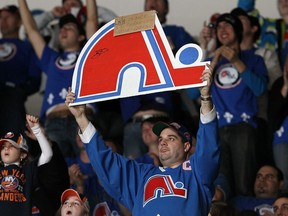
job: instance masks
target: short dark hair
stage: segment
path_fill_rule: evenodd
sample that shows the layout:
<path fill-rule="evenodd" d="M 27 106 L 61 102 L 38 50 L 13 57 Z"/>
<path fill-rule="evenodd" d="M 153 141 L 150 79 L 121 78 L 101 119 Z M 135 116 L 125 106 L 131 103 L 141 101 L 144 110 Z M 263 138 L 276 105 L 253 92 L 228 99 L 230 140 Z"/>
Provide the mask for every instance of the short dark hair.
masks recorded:
<path fill-rule="evenodd" d="M 258 174 L 258 172 L 262 167 L 267 166 L 274 168 L 277 172 L 277 175 L 278 181 L 283 181 L 284 179 L 284 175 L 282 171 L 276 166 L 272 164 L 264 164 L 262 165 L 258 168 L 257 172 Z"/>
<path fill-rule="evenodd" d="M 15 5 L 8 5 L 0 9 L 0 14 L 2 11 L 6 11 L 17 16 L 19 19 L 21 18 L 19 10 L 17 6 Z"/>
<path fill-rule="evenodd" d="M 217 32 L 217 27 L 218 27 L 220 22 L 225 22 L 229 23 L 232 27 L 234 31 L 236 37 L 238 41 L 239 46 L 243 38 L 243 28 L 242 23 L 238 17 L 233 13 L 223 13 L 225 14 L 221 14 L 217 19 L 216 24 L 216 34 Z M 217 48 L 218 48 L 222 45 L 217 36 L 216 43 Z"/>

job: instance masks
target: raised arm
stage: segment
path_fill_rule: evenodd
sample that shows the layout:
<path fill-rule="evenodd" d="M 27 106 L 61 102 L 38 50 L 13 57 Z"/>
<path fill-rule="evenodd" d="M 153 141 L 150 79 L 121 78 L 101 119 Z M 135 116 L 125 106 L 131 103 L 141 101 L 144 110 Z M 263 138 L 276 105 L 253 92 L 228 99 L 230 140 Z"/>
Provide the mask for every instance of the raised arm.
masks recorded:
<path fill-rule="evenodd" d="M 79 128 L 80 128 L 81 132 L 84 132 L 86 128 L 87 128 L 89 124 L 89 120 L 87 118 L 85 114 L 86 105 L 82 105 L 70 106 L 70 102 L 71 104 L 75 99 L 75 95 L 71 90 L 71 88 L 69 88 L 65 103 L 69 109 L 72 114 L 74 115 L 75 119 L 78 124 Z"/>
<path fill-rule="evenodd" d="M 98 29 L 98 16 L 97 9 L 96 0 L 86 0 L 87 14 L 86 29 L 87 39 L 89 39 Z"/>
<path fill-rule="evenodd" d="M 39 123 L 39 119 L 37 117 L 30 115 L 26 115 L 26 120 L 28 125 L 30 129 L 30 131 L 32 131 L 36 138 L 39 144 L 41 149 L 41 153 L 40 157 L 38 161 L 38 166 L 40 166 L 49 162 L 51 159 L 53 155 L 52 149 L 50 144 L 45 135 L 42 131 Z"/>
<path fill-rule="evenodd" d="M 19 8 L 22 20 L 25 30 L 32 45 L 35 51 L 38 58 L 41 58 L 45 45 L 45 41 L 43 37 L 41 35 L 38 29 L 35 21 L 28 7 L 26 0 L 18 0 Z"/>
<path fill-rule="evenodd" d="M 203 115 L 204 115 L 208 113 L 213 109 L 213 105 L 210 91 L 212 82 L 212 74 L 213 70 L 212 66 L 211 66 L 207 64 L 208 69 L 205 69 L 202 74 L 202 78 L 201 76 L 202 81 L 207 81 L 207 85 L 201 88 L 200 87 L 201 101 L 201 110 L 200 110 Z"/>

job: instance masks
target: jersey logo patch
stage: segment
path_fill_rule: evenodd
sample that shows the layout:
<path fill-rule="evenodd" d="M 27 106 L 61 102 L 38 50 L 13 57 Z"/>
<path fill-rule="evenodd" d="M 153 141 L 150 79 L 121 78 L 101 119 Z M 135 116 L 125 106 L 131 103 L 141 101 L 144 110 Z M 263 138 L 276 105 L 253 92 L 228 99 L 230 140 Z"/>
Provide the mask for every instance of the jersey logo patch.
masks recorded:
<path fill-rule="evenodd" d="M 153 200 L 157 198 L 169 197 L 174 196 L 184 198 L 188 197 L 187 196 L 187 190 L 184 186 L 183 182 L 178 181 L 174 183 L 173 180 L 170 175 L 154 175 L 148 179 L 144 187 L 144 198 L 143 207 L 148 203 Z"/>
<path fill-rule="evenodd" d="M 17 188 L 19 184 L 18 179 L 14 176 L 11 175 L 3 177 L 2 182 L 1 180 L 1 185 L 4 190 L 13 190 Z"/>
<path fill-rule="evenodd" d="M 79 55 L 79 53 L 69 53 L 65 59 L 64 59 L 60 57 L 58 57 L 56 61 L 56 65 L 59 69 L 64 70 L 68 70 L 75 67 L 75 65 Z"/>
<path fill-rule="evenodd" d="M 0 44 L 0 61 L 8 61 L 14 57 L 16 55 L 17 51 L 17 46 L 16 48 L 15 44 L 9 43 L 3 43 L 5 44 Z"/>
<path fill-rule="evenodd" d="M 226 89 L 232 88 L 236 86 L 241 82 L 241 78 L 237 70 L 233 64 L 225 64 L 223 65 L 217 69 L 215 77 L 215 83 L 219 88 Z"/>

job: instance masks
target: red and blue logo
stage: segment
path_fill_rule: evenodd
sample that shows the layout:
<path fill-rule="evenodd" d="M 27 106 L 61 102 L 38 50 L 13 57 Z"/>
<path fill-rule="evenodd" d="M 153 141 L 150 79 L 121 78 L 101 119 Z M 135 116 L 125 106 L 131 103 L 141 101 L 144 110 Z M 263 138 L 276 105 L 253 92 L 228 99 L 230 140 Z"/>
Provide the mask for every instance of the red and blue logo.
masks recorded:
<path fill-rule="evenodd" d="M 136 32 L 122 35 L 114 36 L 115 19 L 105 25 L 94 34 L 87 43 L 81 52 L 75 67 L 72 84 L 72 91 L 76 94 L 76 99 L 73 104 L 83 104 L 125 97 L 186 88 L 198 87 L 206 85 L 200 78 L 208 62 L 201 62 L 202 56 L 202 50 L 197 44 L 187 44 L 180 48 L 174 57 L 173 54 L 161 25 L 155 14 L 155 25 L 153 29 Z"/>

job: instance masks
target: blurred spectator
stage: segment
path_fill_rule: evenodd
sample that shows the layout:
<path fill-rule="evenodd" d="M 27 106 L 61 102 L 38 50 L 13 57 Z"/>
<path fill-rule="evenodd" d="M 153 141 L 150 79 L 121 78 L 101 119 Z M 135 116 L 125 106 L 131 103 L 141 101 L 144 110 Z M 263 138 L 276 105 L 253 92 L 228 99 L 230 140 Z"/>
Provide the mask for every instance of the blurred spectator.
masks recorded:
<path fill-rule="evenodd" d="M 272 205 L 283 186 L 283 173 L 277 167 L 269 165 L 264 165 L 258 170 L 255 181 L 254 186 L 254 196 L 237 196 L 232 199 L 231 202 L 239 211 L 248 210 L 254 210 L 258 209 L 259 210 L 263 207 L 268 205 L 272 206 Z"/>
<path fill-rule="evenodd" d="M 142 137 L 141 126 L 141 122 L 149 118 L 154 117 L 163 117 L 168 118 L 172 116 L 173 110 L 173 97 L 172 92 L 160 92 L 151 94 L 122 98 L 120 100 L 122 116 L 125 126 L 124 126 L 123 149 L 123 155 L 131 159 L 134 159 L 138 157 L 142 156 L 148 151 L 147 147 L 143 142 Z"/>
<path fill-rule="evenodd" d="M 196 40 L 188 33 L 187 33 L 183 27 L 175 25 L 166 24 L 167 20 L 167 16 L 169 12 L 169 1 L 167 0 L 145 0 L 144 9 L 146 11 L 153 10 L 157 11 L 157 15 L 159 20 L 162 25 L 162 26 L 171 48 L 174 54 L 184 45 L 190 43 L 196 43 Z"/>
<path fill-rule="evenodd" d="M 279 13 L 281 17 L 280 19 L 276 19 L 263 17 L 259 11 L 255 7 L 255 0 L 238 0 L 238 7 L 240 7 L 250 14 L 258 18 L 261 26 L 261 30 L 260 39 L 257 43 L 259 47 L 264 47 L 276 50 L 277 52 L 280 63 L 282 69 L 284 68 L 285 60 L 287 55 L 288 41 L 287 34 L 288 30 L 287 26 L 288 22 L 288 0 L 277 0 L 277 6 Z"/>
<path fill-rule="evenodd" d="M 216 49 L 216 38 L 215 29 L 217 18 L 222 14 L 218 13 L 215 13 L 211 15 L 208 25 L 205 20 L 204 24 L 203 22 L 203 27 L 200 33 L 199 39 L 200 41 L 200 46 L 203 52 L 203 59 L 213 56 L 214 52 Z"/>
<path fill-rule="evenodd" d="M 268 111 L 269 117 L 269 124 L 272 137 L 271 139 L 273 143 L 273 151 L 275 163 L 282 171 L 284 175 L 284 189 L 288 191 L 288 131 L 288 71 L 286 67 L 283 72 L 283 76 L 276 80 L 269 94 L 269 107 Z"/>
<path fill-rule="evenodd" d="M 82 0 L 63 0 L 61 6 L 56 6 L 50 11 L 44 12 L 34 16 L 37 26 L 41 33 L 45 30 L 49 30 L 50 38 L 47 38 L 49 46 L 50 47 L 56 50 L 60 49 L 59 39 L 58 37 L 60 29 L 58 23 L 61 17 L 67 14 L 71 14 L 75 16 L 79 22 L 84 26 L 87 20 L 87 6 L 83 5 Z M 99 28 L 108 22 L 116 18 L 117 16 L 113 11 L 104 7 L 98 6 L 97 5 L 98 22 Z"/>
<path fill-rule="evenodd" d="M 27 34 L 40 61 L 41 68 L 47 75 L 47 80 L 44 98 L 40 115 L 41 119 L 45 122 L 45 130 L 49 138 L 57 143 L 65 158 L 68 157 L 72 157 L 80 153 L 79 152 L 75 139 L 77 132 L 77 125 L 73 117 L 65 104 L 65 97 L 71 84 L 75 65 L 80 52 L 86 41 L 86 34 L 88 38 L 94 34 L 97 29 L 97 19 L 96 4 L 95 0 L 87 0 L 87 19 L 85 29 L 77 20 L 73 15 L 69 14 L 61 17 L 59 24 L 60 29 L 59 36 L 59 41 L 61 45 L 61 52 L 58 52 L 48 47 L 44 39 L 40 33 L 32 16 L 25 0 L 18 0 L 22 20 Z M 95 110 L 92 103 L 87 110 L 88 115 L 92 120 Z"/>
<path fill-rule="evenodd" d="M 29 160 L 29 149 L 26 140 L 20 132 L 8 132 L 0 139 L 1 161 L 0 167 L 1 173 L 0 180 L 2 183 L 0 194 L 1 200 L 0 210 L 2 215 L 31 215 L 32 209 L 32 202 L 33 198 L 32 193 L 38 185 L 37 168 L 46 164 L 51 160 L 53 153 L 50 145 L 39 125 L 39 119 L 30 115 L 26 115 L 27 125 L 36 138 L 39 143 L 41 150 L 39 155 L 31 160 Z"/>
<path fill-rule="evenodd" d="M 263 47 L 256 47 L 256 42 L 260 35 L 261 29 L 258 19 L 254 17 L 247 14 L 242 8 L 236 8 L 231 11 L 231 13 L 236 15 L 241 20 L 243 27 L 243 39 L 241 43 L 241 50 L 247 50 L 251 49 L 254 50 L 255 54 L 260 55 L 263 59 L 265 63 L 267 69 L 269 81 L 267 90 L 264 94 L 260 95 L 257 99 L 258 106 L 257 121 L 258 140 L 256 150 L 258 152 L 257 157 L 258 164 L 273 163 L 272 143 L 269 139 L 268 118 L 268 92 L 271 87 L 277 78 L 281 77 L 282 73 L 281 69 L 276 52 L 273 50 Z"/>
<path fill-rule="evenodd" d="M 237 212 L 235 208 L 231 205 L 226 203 L 226 202 L 219 201 L 215 201 L 213 202 L 212 203 L 211 208 L 209 213 L 208 216 L 236 216 L 237 214 Z"/>
<path fill-rule="evenodd" d="M 21 17 L 17 6 L 13 5 L 8 5 L 0 10 L 0 28 L 2 35 L 0 39 L 0 95 L 1 99 L 0 114 L 0 135 L 4 135 L 5 132 L 10 131 L 25 131 L 25 115 L 26 113 L 25 104 L 27 97 L 37 92 L 39 89 L 41 81 L 41 71 L 37 63 L 38 63 L 35 53 L 30 43 L 19 39 L 19 29 L 21 25 Z"/>
<path fill-rule="evenodd" d="M 232 191 L 232 195 L 248 195 L 253 193 L 252 187 L 257 166 L 256 157 L 257 129 L 257 124 L 254 119 L 258 112 L 257 103 L 257 97 L 261 95 L 266 91 L 268 82 L 267 71 L 263 58 L 255 54 L 253 50 L 249 50 L 241 51 L 240 46 L 243 36 L 243 27 L 241 22 L 238 17 L 229 13 L 225 13 L 218 17 L 216 24 L 217 46 L 218 47 L 213 58 L 207 60 L 212 60 L 212 64 L 214 68 L 214 80 L 211 91 L 213 101 L 215 104 L 219 125 L 219 131 L 221 147 L 221 161 L 220 172 L 226 176 L 230 185 Z"/>
<path fill-rule="evenodd" d="M 159 156 L 158 151 L 159 153 L 158 146 L 158 136 L 153 133 L 152 129 L 154 125 L 155 124 L 160 121 L 167 122 L 168 124 L 169 118 L 164 116 L 165 117 L 151 117 L 147 119 L 144 120 L 141 124 L 142 134 L 142 138 L 144 143 L 148 148 L 148 152 L 143 155 L 142 157 L 136 158 L 136 161 L 140 163 L 146 163 L 153 164 L 156 166 L 160 166 Z"/>
<path fill-rule="evenodd" d="M 57 143 L 49 141 L 52 149 L 53 155 L 49 162 L 39 167 L 37 172 L 38 178 L 38 184 L 37 188 L 33 192 L 32 197 L 34 208 L 33 206 L 32 213 L 35 216 L 37 211 L 41 216 L 49 216 L 54 215 L 60 206 L 60 202 L 59 201 L 62 193 L 65 189 L 69 187 L 69 182 L 68 167 L 58 146 Z M 36 136 L 33 134 L 32 130 L 26 130 L 25 133 L 30 139 L 27 139 L 29 148 L 29 156 L 32 158 L 37 158 L 41 151 L 39 144 L 36 142 L 37 140 Z M 45 136 L 44 128 L 40 127 L 41 130 Z"/>
<path fill-rule="evenodd" d="M 288 214 L 288 194 L 286 193 L 283 193 L 279 194 L 273 205 L 273 209 L 274 213 L 273 216 L 287 216 Z M 267 216 L 271 216 L 269 215 L 264 215 Z"/>
<path fill-rule="evenodd" d="M 130 215 L 129 211 L 123 206 L 112 198 L 109 195 L 104 189 L 101 184 L 91 164 L 85 149 L 84 145 L 77 134 L 77 143 L 80 150 L 80 154 L 76 159 L 72 159 L 68 162 L 69 166 L 69 171 L 70 181 L 71 187 L 80 193 L 85 195 L 88 199 L 91 211 L 91 215 L 95 216 L 110 215 Z M 110 147 L 113 152 L 117 152 L 118 148 L 113 142 L 105 141 L 106 145 Z"/>

